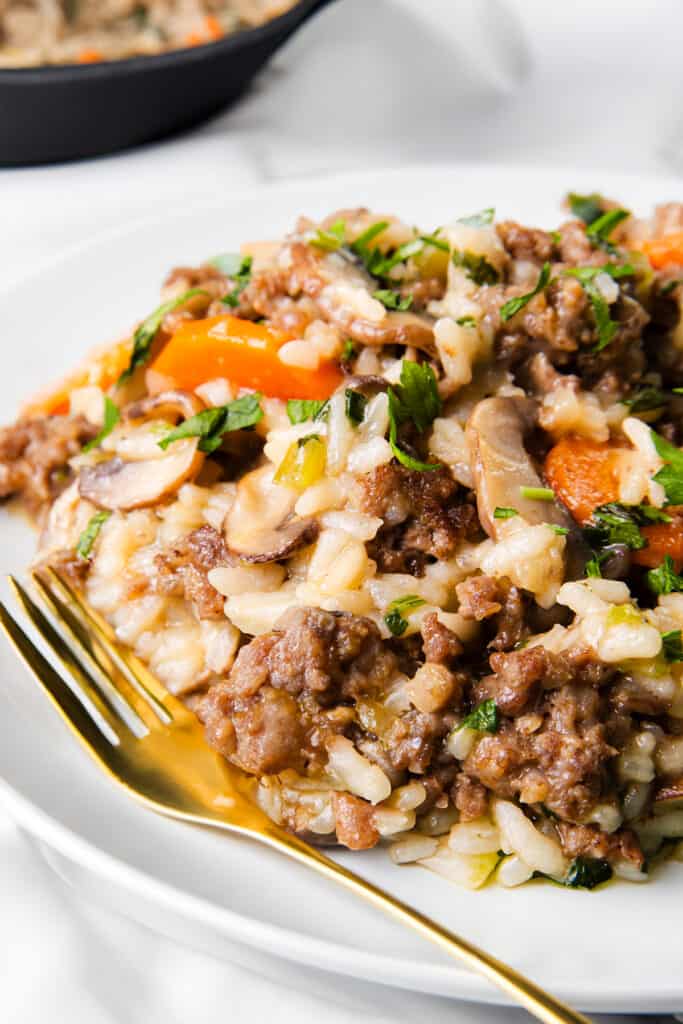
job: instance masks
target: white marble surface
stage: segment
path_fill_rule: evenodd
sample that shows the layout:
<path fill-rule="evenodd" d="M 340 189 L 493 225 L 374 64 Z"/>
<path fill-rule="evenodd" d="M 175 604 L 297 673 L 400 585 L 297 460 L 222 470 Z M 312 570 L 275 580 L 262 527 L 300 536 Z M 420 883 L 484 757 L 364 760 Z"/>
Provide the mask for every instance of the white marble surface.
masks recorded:
<path fill-rule="evenodd" d="M 281 52 L 239 106 L 185 137 L 112 158 L 51 168 L 0 171 L 0 217 L 4 279 L 19 277 L 63 248 L 121 222 L 266 180 L 425 161 L 479 160 L 566 165 L 569 188 L 572 167 L 595 167 L 598 189 L 601 169 L 680 172 L 683 167 L 680 41 L 683 24 L 680 0 L 652 0 L 648 5 L 604 0 L 575 0 L 570 4 L 527 0 L 338 0 Z M 212 1024 L 216 1021 L 320 1020 L 330 1024 L 413 1022 L 418 1014 L 434 1023 L 488 1024 L 525 1019 L 515 1012 L 471 1007 L 332 979 L 296 988 L 219 963 L 160 939 L 137 926 L 86 905 L 60 884 L 11 822 L 0 816 L 0 970 L 3 1024 Z"/>

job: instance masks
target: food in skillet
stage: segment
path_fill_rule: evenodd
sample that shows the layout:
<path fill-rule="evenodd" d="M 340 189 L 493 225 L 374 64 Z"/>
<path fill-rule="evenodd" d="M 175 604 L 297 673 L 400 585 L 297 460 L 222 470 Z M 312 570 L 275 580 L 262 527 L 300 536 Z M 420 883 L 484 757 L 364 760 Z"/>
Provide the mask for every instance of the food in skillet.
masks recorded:
<path fill-rule="evenodd" d="M 318 224 L 304 218 L 281 243 L 260 243 L 169 274 L 160 306 L 124 341 L 93 356 L 59 387 L 37 399 L 0 436 L 0 492 L 20 496 L 42 527 L 37 560 L 67 574 L 166 686 L 196 710 L 215 749 L 258 780 L 259 801 L 273 818 L 309 838 L 362 850 L 387 840 L 396 863 L 417 862 L 473 889 L 491 878 L 512 887 L 539 875 L 589 889 L 613 876 L 643 881 L 653 860 L 682 850 L 683 796 L 683 204 L 662 205 L 647 222 L 594 194 L 569 197 L 570 215 L 555 232 L 526 227 L 484 210 L 427 233 L 364 209 L 339 211 Z"/>
<path fill-rule="evenodd" d="M 171 50 L 210 43 L 238 30 L 258 26 L 283 13 L 294 5 L 295 0 L 0 0 L 0 67 L 18 67 L 51 64 L 90 63 L 157 54 Z"/>

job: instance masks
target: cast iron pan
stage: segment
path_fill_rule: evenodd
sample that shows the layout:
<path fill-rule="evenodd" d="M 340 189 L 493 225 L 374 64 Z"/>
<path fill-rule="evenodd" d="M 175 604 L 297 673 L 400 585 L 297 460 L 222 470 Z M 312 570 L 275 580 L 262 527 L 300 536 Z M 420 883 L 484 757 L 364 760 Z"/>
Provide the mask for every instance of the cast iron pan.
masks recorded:
<path fill-rule="evenodd" d="M 45 163 L 95 156 L 157 139 L 200 122 L 238 97 L 279 46 L 316 11 L 331 0 L 301 0 L 290 11 L 260 27 L 242 31 L 209 44 L 152 56 L 95 64 L 0 70 L 0 166 Z"/>

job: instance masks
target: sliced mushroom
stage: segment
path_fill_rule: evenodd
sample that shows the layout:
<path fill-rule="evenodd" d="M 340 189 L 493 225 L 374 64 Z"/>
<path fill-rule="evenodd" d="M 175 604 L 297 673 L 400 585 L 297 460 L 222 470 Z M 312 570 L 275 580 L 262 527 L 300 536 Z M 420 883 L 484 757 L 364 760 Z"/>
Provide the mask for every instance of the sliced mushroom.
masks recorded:
<path fill-rule="evenodd" d="M 489 535 L 498 541 L 507 530 L 501 528 L 507 521 L 494 518 L 495 507 L 514 507 L 530 524 L 549 523 L 562 526 L 570 526 L 569 517 L 554 503 L 533 500 L 522 496 L 521 488 L 529 487 L 536 488 L 544 486 L 524 446 L 524 437 L 533 424 L 534 405 L 525 399 L 510 397 L 494 397 L 478 402 L 467 423 L 466 434 L 475 486 L 480 522 Z"/>
<path fill-rule="evenodd" d="M 380 346 L 396 344 L 415 347 L 432 355 L 436 352 L 433 331 L 433 318 L 411 312 L 386 311 L 380 319 L 374 320 L 348 299 L 349 288 L 358 291 L 362 306 L 377 288 L 377 283 L 358 262 L 339 253 L 321 253 L 299 241 L 289 245 L 290 275 L 288 289 L 291 294 L 304 293 L 315 300 L 324 318 L 353 340 L 369 346 Z M 334 286 L 343 286 L 337 291 Z"/>
<path fill-rule="evenodd" d="M 524 437 L 534 424 L 534 404 L 526 399 L 514 397 L 496 397 L 483 400 L 476 405 L 465 428 L 470 457 L 470 462 L 476 490 L 479 519 L 489 536 L 496 540 L 501 539 L 509 529 L 510 520 L 494 518 L 496 507 L 513 507 L 531 525 L 547 523 L 567 529 L 567 579 L 582 576 L 585 562 L 590 555 L 574 520 L 557 502 L 547 502 L 523 497 L 522 488 L 536 488 L 544 486 L 525 447 Z"/>
<path fill-rule="evenodd" d="M 358 374 L 346 377 L 344 381 L 345 387 L 359 392 L 367 398 L 372 397 L 379 393 L 388 391 L 389 381 L 384 377 L 377 375 L 366 375 Z"/>
<path fill-rule="evenodd" d="M 205 456 L 198 448 L 198 438 L 183 439 L 173 443 L 164 455 L 154 449 L 154 457 L 150 457 L 150 438 L 140 437 L 140 457 L 123 459 L 118 455 L 111 459 L 82 469 L 79 478 L 79 494 L 99 507 L 110 510 L 129 510 L 154 505 L 176 491 L 188 480 L 195 477 L 203 465 Z M 128 406 L 123 417 L 126 421 L 142 421 L 157 415 L 175 422 L 195 415 L 205 407 L 198 397 L 187 392 L 178 390 L 147 397 Z M 135 433 L 124 439 L 126 455 L 135 449 Z"/>
<path fill-rule="evenodd" d="M 154 505 L 179 489 L 181 485 L 198 474 L 204 462 L 204 454 L 198 450 L 198 438 L 177 442 L 169 449 L 169 453 L 163 458 L 137 461 L 125 461 L 118 457 L 96 465 L 82 468 L 79 479 L 79 491 L 82 496 L 100 508 L 111 510 L 130 510 Z"/>
<path fill-rule="evenodd" d="M 168 390 L 155 395 L 146 397 L 129 405 L 124 409 L 123 416 L 126 421 L 146 420 L 152 417 L 184 419 L 188 419 L 196 415 L 204 409 L 205 405 L 197 395 L 183 390 Z"/>
<path fill-rule="evenodd" d="M 87 526 L 90 519 L 96 510 L 94 506 L 81 498 L 78 488 L 78 484 L 75 480 L 56 500 L 51 506 L 47 520 L 41 533 L 37 555 L 37 561 L 43 561 L 55 552 L 74 549 L 82 532 Z"/>
<path fill-rule="evenodd" d="M 253 471 L 241 479 L 238 485 L 236 499 L 226 519 L 225 535 L 228 550 L 241 560 L 254 564 L 261 564 L 278 561 L 288 557 L 301 548 L 314 542 L 319 532 L 319 524 L 314 518 L 299 518 L 293 511 L 297 496 L 296 492 L 273 481 L 273 467 L 269 465 Z"/>

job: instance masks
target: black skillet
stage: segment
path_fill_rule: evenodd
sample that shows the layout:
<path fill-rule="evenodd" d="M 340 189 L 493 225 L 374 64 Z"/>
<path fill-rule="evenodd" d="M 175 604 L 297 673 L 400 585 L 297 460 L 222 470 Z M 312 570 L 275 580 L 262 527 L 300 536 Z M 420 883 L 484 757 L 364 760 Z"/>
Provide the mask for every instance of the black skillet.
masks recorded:
<path fill-rule="evenodd" d="M 305 20 L 332 0 L 302 0 L 289 11 L 258 28 L 241 31 L 209 44 L 156 55 L 88 65 L 51 66 L 22 69 L 0 69 L 0 166 L 46 163 L 95 156 L 154 140 L 198 123 L 237 98 L 271 56 Z"/>

